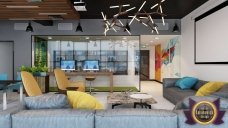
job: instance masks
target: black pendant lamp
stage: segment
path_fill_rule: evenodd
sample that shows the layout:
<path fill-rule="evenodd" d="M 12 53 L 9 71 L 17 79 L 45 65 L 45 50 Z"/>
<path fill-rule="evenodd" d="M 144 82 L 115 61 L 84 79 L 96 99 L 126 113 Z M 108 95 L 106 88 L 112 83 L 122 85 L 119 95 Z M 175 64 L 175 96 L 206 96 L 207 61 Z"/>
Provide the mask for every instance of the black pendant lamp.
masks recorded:
<path fill-rule="evenodd" d="M 130 26 L 128 22 L 129 21 L 127 21 L 124 31 L 125 33 L 126 30 L 131 31 Z"/>
<path fill-rule="evenodd" d="M 175 32 L 176 33 L 180 31 L 178 26 L 176 22 L 173 28 L 172 32 Z"/>
<path fill-rule="evenodd" d="M 26 27 L 26 32 L 33 32 L 33 28 L 31 24 L 31 22 L 29 22 L 27 28 Z"/>
<path fill-rule="evenodd" d="M 82 27 L 80 23 L 80 20 L 76 29 L 76 32 L 81 31 L 79 32 L 83 32 Z"/>

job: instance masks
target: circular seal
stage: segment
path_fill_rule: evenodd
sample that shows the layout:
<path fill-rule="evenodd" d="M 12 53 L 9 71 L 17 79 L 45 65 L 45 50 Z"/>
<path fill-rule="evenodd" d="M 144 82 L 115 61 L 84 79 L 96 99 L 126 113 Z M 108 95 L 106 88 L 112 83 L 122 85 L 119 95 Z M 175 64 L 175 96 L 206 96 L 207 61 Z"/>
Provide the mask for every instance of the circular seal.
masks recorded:
<path fill-rule="evenodd" d="M 208 101 L 201 101 L 199 102 L 193 106 L 192 112 L 192 116 L 193 118 L 197 123 L 205 125 L 210 124 L 217 118 L 217 114 L 218 115 L 216 106 L 212 103 Z"/>

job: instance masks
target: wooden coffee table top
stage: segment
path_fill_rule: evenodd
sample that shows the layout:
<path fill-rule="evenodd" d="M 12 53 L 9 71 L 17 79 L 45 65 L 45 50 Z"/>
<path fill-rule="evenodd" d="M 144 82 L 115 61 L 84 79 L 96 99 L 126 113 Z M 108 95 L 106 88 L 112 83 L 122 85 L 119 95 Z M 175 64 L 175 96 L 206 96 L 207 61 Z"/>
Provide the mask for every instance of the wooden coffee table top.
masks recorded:
<path fill-rule="evenodd" d="M 140 102 L 140 99 L 131 98 L 130 95 L 133 94 L 139 94 L 141 93 L 133 92 L 127 95 L 123 93 L 117 92 L 115 93 L 111 93 L 107 98 L 107 103 L 112 104 L 131 104 L 136 102 Z M 158 102 L 152 97 L 147 99 L 146 99 L 141 102 L 144 102 L 148 104 L 154 104 Z"/>

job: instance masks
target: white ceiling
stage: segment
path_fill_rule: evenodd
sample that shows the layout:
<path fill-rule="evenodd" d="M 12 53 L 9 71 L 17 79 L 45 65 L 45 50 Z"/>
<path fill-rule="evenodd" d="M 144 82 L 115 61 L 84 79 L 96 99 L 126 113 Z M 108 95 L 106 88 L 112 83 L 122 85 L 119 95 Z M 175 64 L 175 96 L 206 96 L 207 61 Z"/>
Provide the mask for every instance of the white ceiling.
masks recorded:
<path fill-rule="evenodd" d="M 140 40 L 141 40 L 141 44 L 144 45 L 151 45 L 151 46 L 164 43 L 169 41 L 171 39 L 179 35 L 141 35 Z M 155 39 L 155 38 L 159 38 L 160 39 Z"/>

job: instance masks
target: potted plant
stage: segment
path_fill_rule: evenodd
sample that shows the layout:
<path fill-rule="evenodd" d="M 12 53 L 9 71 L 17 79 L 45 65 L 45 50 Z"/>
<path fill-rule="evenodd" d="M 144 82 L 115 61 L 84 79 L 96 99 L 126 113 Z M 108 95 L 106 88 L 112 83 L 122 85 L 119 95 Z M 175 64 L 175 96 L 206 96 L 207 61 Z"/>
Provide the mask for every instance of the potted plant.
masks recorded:
<path fill-rule="evenodd" d="M 32 67 L 28 67 L 23 65 L 23 66 L 20 67 L 20 71 L 26 71 L 31 73 L 35 76 L 47 76 L 48 68 L 46 66 L 42 67 L 38 67 L 34 66 Z"/>

